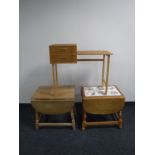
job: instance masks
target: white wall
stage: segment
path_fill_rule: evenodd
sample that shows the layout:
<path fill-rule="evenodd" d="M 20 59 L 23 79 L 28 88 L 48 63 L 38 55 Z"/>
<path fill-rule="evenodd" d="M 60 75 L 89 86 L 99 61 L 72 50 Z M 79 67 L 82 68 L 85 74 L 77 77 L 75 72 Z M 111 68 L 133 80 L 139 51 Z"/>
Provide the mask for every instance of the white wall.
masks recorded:
<path fill-rule="evenodd" d="M 135 101 L 135 72 L 134 67 L 135 63 L 134 52 L 134 0 L 20 0 L 20 67 L 20 96 L 19 103 L 30 103 L 30 99 L 33 92 L 41 85 L 51 85 L 51 67 L 49 63 L 48 46 L 55 43 L 77 43 L 78 49 L 83 50 L 103 49 L 110 50 L 115 54 L 111 57 L 110 78 L 109 80 L 110 84 L 116 84 L 125 95 L 126 97 L 126 101 Z M 72 65 L 59 65 L 59 79 L 61 84 L 76 84 L 76 95 L 77 101 L 80 100 L 80 85 L 93 85 L 100 84 L 101 80 L 101 64 L 98 62 L 82 62 Z"/>

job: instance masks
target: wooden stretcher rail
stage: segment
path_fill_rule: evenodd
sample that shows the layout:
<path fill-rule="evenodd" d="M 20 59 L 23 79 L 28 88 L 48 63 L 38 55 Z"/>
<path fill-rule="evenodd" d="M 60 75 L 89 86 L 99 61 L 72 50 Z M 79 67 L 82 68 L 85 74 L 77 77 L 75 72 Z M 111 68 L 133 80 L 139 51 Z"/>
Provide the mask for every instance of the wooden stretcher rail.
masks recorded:
<path fill-rule="evenodd" d="M 77 61 L 104 61 L 104 59 L 77 59 Z"/>
<path fill-rule="evenodd" d="M 108 51 L 94 50 L 95 51 L 90 50 L 88 51 L 77 51 L 77 55 L 112 55 L 112 52 Z"/>
<path fill-rule="evenodd" d="M 86 122 L 86 125 L 115 125 L 116 124 L 117 126 L 118 122 L 119 121 L 104 121 L 100 122 Z"/>
<path fill-rule="evenodd" d="M 72 126 L 72 123 L 38 123 L 39 126 Z"/>

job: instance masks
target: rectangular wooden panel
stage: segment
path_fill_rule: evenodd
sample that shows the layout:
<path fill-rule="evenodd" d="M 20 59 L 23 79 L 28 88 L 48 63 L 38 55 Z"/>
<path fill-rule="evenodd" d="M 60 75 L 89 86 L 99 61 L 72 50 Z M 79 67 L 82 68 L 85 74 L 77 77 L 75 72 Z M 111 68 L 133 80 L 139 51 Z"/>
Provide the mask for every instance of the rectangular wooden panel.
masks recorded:
<path fill-rule="evenodd" d="M 54 44 L 49 46 L 50 62 L 51 64 L 58 63 L 58 64 L 65 63 L 77 63 L 77 48 L 76 44 Z"/>

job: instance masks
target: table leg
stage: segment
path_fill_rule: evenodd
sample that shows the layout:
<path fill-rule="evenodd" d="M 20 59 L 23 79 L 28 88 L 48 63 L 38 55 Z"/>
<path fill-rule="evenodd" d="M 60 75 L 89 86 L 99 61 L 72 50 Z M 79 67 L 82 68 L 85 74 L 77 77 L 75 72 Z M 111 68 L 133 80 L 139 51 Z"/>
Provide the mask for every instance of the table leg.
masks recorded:
<path fill-rule="evenodd" d="M 76 127 L 75 126 L 75 119 L 74 114 L 74 110 L 72 109 L 70 113 L 71 113 L 72 125 L 74 131 Z"/>
<path fill-rule="evenodd" d="M 83 117 L 82 126 L 82 130 L 85 130 L 86 126 L 86 118 L 87 116 L 85 111 L 83 111 Z"/>
<path fill-rule="evenodd" d="M 107 56 L 107 64 L 106 77 L 106 85 L 105 94 L 107 94 L 108 88 L 108 84 L 109 72 L 110 60 L 110 56 Z"/>
<path fill-rule="evenodd" d="M 121 128 L 122 128 L 122 111 L 119 111 L 118 114 L 119 117 L 118 122 L 118 127 Z"/>
<path fill-rule="evenodd" d="M 35 112 L 35 126 L 36 130 L 39 130 L 39 113 L 37 112 Z"/>

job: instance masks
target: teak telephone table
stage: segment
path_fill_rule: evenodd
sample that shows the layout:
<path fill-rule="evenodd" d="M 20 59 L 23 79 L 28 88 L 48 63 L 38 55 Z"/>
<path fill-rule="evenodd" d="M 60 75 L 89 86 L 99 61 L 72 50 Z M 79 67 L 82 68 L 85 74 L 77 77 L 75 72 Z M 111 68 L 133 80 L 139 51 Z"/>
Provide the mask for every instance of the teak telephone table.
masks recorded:
<path fill-rule="evenodd" d="M 83 110 L 84 111 L 83 116 L 82 129 L 85 129 L 86 125 L 109 124 L 119 124 L 119 127 L 121 127 L 122 120 L 121 111 L 124 105 L 124 97 L 120 91 L 119 97 L 113 96 L 108 97 L 108 79 L 109 75 L 110 55 L 113 54 L 109 51 L 77 51 L 77 47 L 76 44 L 55 44 L 49 46 L 50 62 L 52 65 L 52 76 L 53 86 L 42 86 L 38 88 L 34 94 L 31 99 L 32 105 L 36 112 L 36 129 L 39 129 L 39 126 L 72 126 L 75 130 L 74 108 L 75 96 L 75 88 L 72 86 L 59 86 L 58 78 L 57 65 L 58 64 L 73 63 L 77 63 L 77 61 L 103 61 L 102 70 L 102 88 L 104 88 L 103 95 L 95 98 L 91 96 L 86 96 L 84 86 L 81 91 L 82 92 Z M 72 120 L 72 123 L 40 123 L 39 120 L 41 114 L 61 114 L 70 112 Z M 118 117 L 118 121 L 114 122 L 92 122 L 86 122 L 86 113 L 99 114 L 108 114 L 115 113 Z M 103 55 L 102 59 L 78 59 L 76 55 Z M 106 67 L 106 75 L 105 72 L 105 65 Z M 108 110 L 106 109 L 108 105 Z"/>

